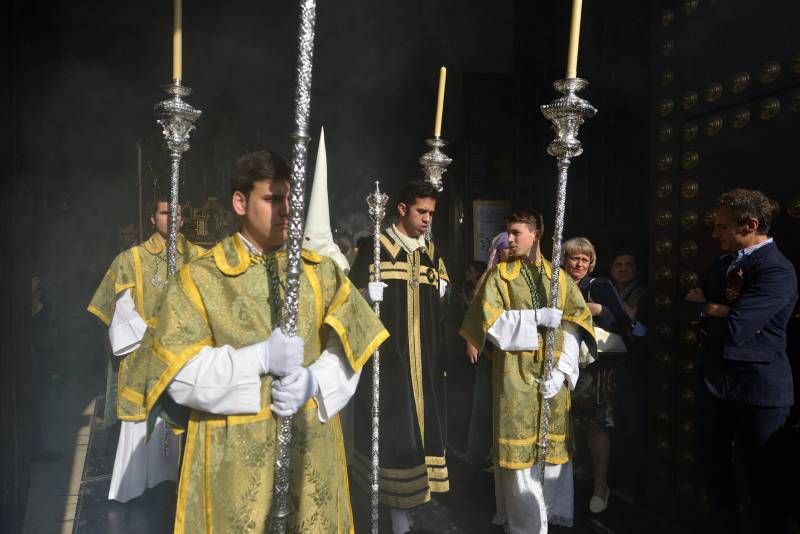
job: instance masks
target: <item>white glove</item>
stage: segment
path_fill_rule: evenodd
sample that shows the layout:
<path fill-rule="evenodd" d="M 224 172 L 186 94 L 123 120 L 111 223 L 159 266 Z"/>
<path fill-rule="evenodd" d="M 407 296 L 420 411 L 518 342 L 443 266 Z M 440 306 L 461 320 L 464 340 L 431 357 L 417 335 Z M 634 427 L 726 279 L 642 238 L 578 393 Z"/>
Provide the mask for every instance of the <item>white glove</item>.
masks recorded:
<path fill-rule="evenodd" d="M 442 279 L 439 279 L 439 292 L 440 298 L 444 297 L 447 291 L 447 281 Z"/>
<path fill-rule="evenodd" d="M 540 308 L 535 310 L 536 314 L 536 321 L 537 325 L 549 328 L 556 328 L 560 326 L 561 320 L 563 315 L 563 311 L 557 308 Z"/>
<path fill-rule="evenodd" d="M 279 327 L 273 330 L 269 338 L 263 342 L 263 350 L 259 353 L 260 370 L 260 374 L 271 374 L 280 377 L 288 375 L 296 371 L 300 368 L 304 358 L 304 343 L 303 339 L 297 336 L 289 337 L 282 333 Z"/>
<path fill-rule="evenodd" d="M 368 296 L 370 303 L 382 302 L 383 298 L 384 288 L 388 287 L 387 283 L 381 282 L 368 282 Z"/>
<path fill-rule="evenodd" d="M 273 381 L 272 388 L 272 401 L 271 408 L 273 412 L 282 417 L 292 416 L 313 396 L 317 389 L 317 383 L 312 372 L 307 368 L 301 367 L 293 373 L 279 380 Z"/>
<path fill-rule="evenodd" d="M 544 399 L 550 399 L 555 397 L 565 383 L 566 375 L 557 369 L 553 369 L 548 380 L 540 382 L 539 389 Z"/>

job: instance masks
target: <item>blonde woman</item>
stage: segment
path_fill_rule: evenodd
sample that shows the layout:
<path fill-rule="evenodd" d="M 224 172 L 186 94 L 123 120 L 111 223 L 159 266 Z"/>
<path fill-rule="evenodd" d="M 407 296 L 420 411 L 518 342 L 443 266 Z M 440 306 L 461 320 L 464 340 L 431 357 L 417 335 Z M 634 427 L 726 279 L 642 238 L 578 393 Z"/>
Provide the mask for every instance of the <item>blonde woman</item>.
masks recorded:
<path fill-rule="evenodd" d="M 573 397 L 573 415 L 576 426 L 586 431 L 594 476 L 594 491 L 588 507 L 592 513 L 600 513 L 607 508 L 610 491 L 608 485 L 608 470 L 611 444 L 610 431 L 614 426 L 613 406 L 615 385 L 615 373 L 602 356 L 606 354 L 627 352 L 625 338 L 630 331 L 631 321 L 610 280 L 590 276 L 597 262 L 596 250 L 586 237 L 574 237 L 563 244 L 562 267 L 578 286 L 592 314 L 600 361 L 591 365 L 581 373 Z"/>

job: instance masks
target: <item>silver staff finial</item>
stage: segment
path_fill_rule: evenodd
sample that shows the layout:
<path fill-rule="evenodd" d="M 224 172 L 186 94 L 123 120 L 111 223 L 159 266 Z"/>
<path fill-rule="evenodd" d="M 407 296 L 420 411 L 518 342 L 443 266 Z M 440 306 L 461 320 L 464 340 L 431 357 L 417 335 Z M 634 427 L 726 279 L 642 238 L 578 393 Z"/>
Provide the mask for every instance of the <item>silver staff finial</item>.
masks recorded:
<path fill-rule="evenodd" d="M 433 149 L 420 156 L 419 163 L 421 164 L 426 180 L 440 192 L 443 190 L 443 176 L 452 161 L 441 149 L 448 143 L 439 137 L 425 140 L 425 143 Z"/>
<path fill-rule="evenodd" d="M 568 78 L 554 82 L 555 89 L 564 95 L 540 108 L 545 117 L 552 122 L 556 135 L 546 151 L 557 159 L 558 182 L 555 213 L 552 260 L 552 271 L 550 307 L 557 308 L 558 303 L 561 250 L 564 224 L 568 170 L 572 158 L 580 155 L 583 150 L 580 142 L 577 137 L 579 129 L 585 120 L 594 116 L 598 110 L 576 94 L 589 84 L 586 80 L 579 78 Z M 542 399 L 543 403 L 542 416 L 540 420 L 540 437 L 539 476 L 543 480 L 546 455 L 550 408 L 548 400 Z M 545 367 L 544 379 L 547 379 L 552 371 L 555 342 L 555 329 L 548 329 L 546 334 Z"/>
<path fill-rule="evenodd" d="M 189 136 L 202 112 L 195 109 L 181 98 L 191 94 L 191 88 L 182 85 L 180 80 L 173 80 L 172 84 L 164 86 L 165 92 L 173 97 L 155 104 L 155 113 L 157 117 L 157 122 L 161 127 L 170 156 L 169 211 L 167 245 L 167 271 L 168 277 L 173 277 L 177 269 L 177 237 L 179 228 L 180 200 L 179 189 L 180 185 L 180 165 L 183 153 L 190 149 Z M 165 424 L 162 445 L 162 454 L 166 457 L 169 453 L 169 431 Z"/>
<path fill-rule="evenodd" d="M 371 530 L 372 534 L 377 534 L 379 527 L 379 463 L 380 413 L 379 409 L 380 403 L 380 352 L 376 349 L 372 359 L 373 371 L 372 405 L 371 462 Z M 366 197 L 369 210 L 369 216 L 373 223 L 373 243 L 374 247 L 373 268 L 373 279 L 376 283 L 381 281 L 380 262 L 380 245 L 381 225 L 385 215 L 388 196 L 380 190 L 379 181 L 375 180 L 375 190 Z M 380 302 L 374 302 L 373 307 L 374 311 L 380 318 Z"/>
<path fill-rule="evenodd" d="M 316 0 L 301 0 L 298 39 L 298 59 L 296 67 L 296 83 L 294 99 L 294 132 L 292 136 L 292 157 L 290 166 L 291 180 L 290 207 L 287 252 L 286 292 L 282 317 L 282 330 L 288 337 L 297 335 L 300 275 L 302 269 L 300 256 L 303 238 L 303 221 L 307 152 L 310 113 L 311 89 L 316 12 Z M 288 499 L 290 479 L 290 455 L 292 436 L 292 417 L 282 417 L 279 421 L 275 466 L 273 516 L 273 531 L 279 534 L 286 533 L 289 511 Z"/>

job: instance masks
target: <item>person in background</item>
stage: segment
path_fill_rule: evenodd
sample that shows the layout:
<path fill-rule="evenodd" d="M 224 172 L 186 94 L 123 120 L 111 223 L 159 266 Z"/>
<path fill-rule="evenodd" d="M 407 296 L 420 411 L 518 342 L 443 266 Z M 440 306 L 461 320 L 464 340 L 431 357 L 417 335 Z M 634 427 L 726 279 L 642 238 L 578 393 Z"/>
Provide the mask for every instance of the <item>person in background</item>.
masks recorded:
<path fill-rule="evenodd" d="M 127 223 L 119 226 L 118 233 L 118 249 L 120 253 L 128 249 L 139 244 L 138 227 L 133 223 Z"/>
<path fill-rule="evenodd" d="M 31 413 L 32 450 L 31 457 L 32 462 L 55 462 L 61 459 L 62 455 L 59 451 L 49 450 L 45 447 L 45 433 L 48 401 L 52 382 L 51 365 L 51 359 L 54 354 L 50 334 L 52 326 L 51 306 L 44 295 L 42 280 L 39 276 L 32 276 L 31 328 L 32 332 L 31 343 L 31 374 L 33 385 L 30 403 Z"/>
<path fill-rule="evenodd" d="M 477 286 L 479 280 L 483 273 L 487 270 L 487 266 L 486 262 L 477 260 L 470 262 L 466 269 L 464 279 L 464 284 L 460 287 L 458 292 L 463 308 L 466 309 L 471 301 Z"/>
<path fill-rule="evenodd" d="M 159 420 L 156 428 L 159 438 L 146 441 L 147 425 L 142 395 L 144 374 L 140 368 L 139 349 L 146 330 L 154 324 L 155 316 L 168 283 L 167 250 L 169 207 L 168 197 L 157 197 L 152 206 L 150 221 L 154 232 L 143 244 L 137 244 L 119 253 L 108 268 L 86 309 L 106 326 L 111 353 L 106 362 L 107 374 L 103 427 L 109 428 L 121 421 L 108 499 L 126 502 L 143 494 L 145 490 L 167 480 L 177 480 L 180 454 L 177 436 L 166 430 L 164 422 Z M 188 241 L 179 232 L 177 243 L 177 268 L 203 253 L 204 249 Z M 162 446 L 162 440 L 169 445 Z"/>
<path fill-rule="evenodd" d="M 616 291 L 609 280 L 590 276 L 597 264 L 597 255 L 593 245 L 586 237 L 575 237 L 564 242 L 562 250 L 562 267 L 578 286 L 592 314 L 597 350 L 582 343 L 585 355 L 581 363 L 589 367 L 581 373 L 573 395 L 573 411 L 575 426 L 585 431 L 593 469 L 594 490 L 589 503 L 589 510 L 594 513 L 602 513 L 607 507 L 610 494 L 608 483 L 608 473 L 611 445 L 611 431 L 614 427 L 614 392 L 615 372 L 613 361 L 608 356 L 627 353 L 627 338 L 631 331 L 631 322 Z M 600 359 L 593 362 L 595 355 Z"/>
<path fill-rule="evenodd" d="M 333 236 L 334 241 L 339 248 L 342 254 L 346 257 L 349 264 L 352 265 L 355 260 L 358 251 L 354 245 L 352 236 L 349 232 L 342 230 L 335 230 Z"/>
<path fill-rule="evenodd" d="M 706 489 L 710 512 L 708 532 L 736 532 L 739 525 L 738 511 L 743 508 L 736 493 L 734 458 L 740 458 L 744 464 L 753 510 L 747 510 L 744 527 L 749 532 L 782 534 L 788 531 L 787 464 L 785 425 L 794 397 L 791 365 L 787 353 L 787 326 L 798 299 L 796 270 L 769 235 L 771 224 L 780 212 L 778 204 L 759 191 L 735 189 L 720 196 L 717 203 L 713 235 L 725 254 L 715 261 L 701 286 L 688 292 L 686 298 L 700 306 L 702 331 L 698 391 L 703 466 L 706 470 Z"/>
<path fill-rule="evenodd" d="M 622 301 L 624 310 L 635 324 L 634 329 L 638 338 L 644 335 L 644 322 L 637 320 L 641 318 L 639 304 L 647 289 L 640 283 L 638 264 L 635 255 L 629 251 L 620 251 L 612 259 L 609 270 L 610 277 L 615 288 Z"/>
<path fill-rule="evenodd" d="M 470 342 L 466 341 L 468 359 L 475 367 L 475 378 L 473 388 L 472 408 L 469 422 L 466 460 L 471 464 L 479 468 L 491 463 L 491 401 L 492 397 L 491 388 L 491 363 L 487 357 L 479 358 L 478 351 Z M 487 274 L 500 262 L 505 261 L 508 257 L 508 239 L 507 232 L 502 232 L 493 238 L 488 251 L 488 260 L 483 271 L 476 276 L 475 287 L 466 304 L 468 306 L 477 290 L 483 282 Z M 470 267 L 474 270 L 475 264 L 481 262 L 474 262 Z"/>

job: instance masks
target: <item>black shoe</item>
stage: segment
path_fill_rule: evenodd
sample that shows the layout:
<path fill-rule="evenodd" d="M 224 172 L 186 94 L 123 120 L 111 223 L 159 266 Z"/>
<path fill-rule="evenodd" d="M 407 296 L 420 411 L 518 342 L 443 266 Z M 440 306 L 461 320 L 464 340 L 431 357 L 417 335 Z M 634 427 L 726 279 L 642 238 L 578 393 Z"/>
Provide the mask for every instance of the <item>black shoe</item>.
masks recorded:
<path fill-rule="evenodd" d="M 32 462 L 43 463 L 51 463 L 59 461 L 63 457 L 62 453 L 55 451 L 43 449 L 32 455 L 31 460 Z"/>

